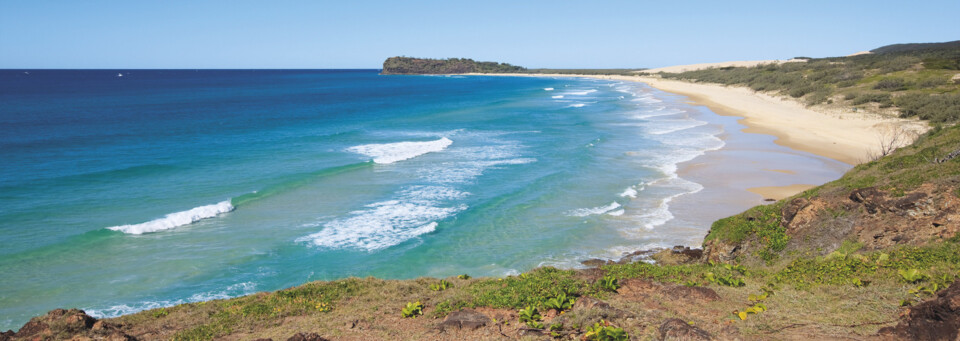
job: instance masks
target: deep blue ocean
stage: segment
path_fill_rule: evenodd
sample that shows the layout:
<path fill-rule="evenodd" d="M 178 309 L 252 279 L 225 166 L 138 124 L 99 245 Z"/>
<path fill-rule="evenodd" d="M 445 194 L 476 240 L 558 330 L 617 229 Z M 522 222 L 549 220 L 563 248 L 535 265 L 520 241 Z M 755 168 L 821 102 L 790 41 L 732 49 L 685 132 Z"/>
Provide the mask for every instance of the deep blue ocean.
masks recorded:
<path fill-rule="evenodd" d="M 698 243 L 709 226 L 675 232 L 661 226 L 672 218 L 668 205 L 674 197 L 701 190 L 701 185 L 677 176 L 677 164 L 723 146 L 721 127 L 696 118 L 698 109 L 643 84 L 591 79 L 477 76 L 382 76 L 371 70 L 0 70 L 0 329 L 16 329 L 31 317 L 59 307 L 78 307 L 98 316 L 113 316 L 166 305 L 230 297 L 348 276 L 399 278 L 469 274 L 474 276 L 515 274 L 541 265 L 573 267 L 590 257 L 617 258 L 622 252 L 651 247 Z"/>

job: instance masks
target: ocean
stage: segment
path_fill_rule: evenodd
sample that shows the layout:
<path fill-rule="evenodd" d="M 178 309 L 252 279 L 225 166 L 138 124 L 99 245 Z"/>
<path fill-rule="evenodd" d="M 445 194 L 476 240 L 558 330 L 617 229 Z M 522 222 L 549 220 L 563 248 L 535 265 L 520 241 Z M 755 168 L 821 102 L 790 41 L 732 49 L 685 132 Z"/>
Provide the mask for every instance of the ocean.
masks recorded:
<path fill-rule="evenodd" d="M 682 245 L 698 246 L 710 223 L 672 229 L 671 201 L 703 189 L 702 185 L 678 175 L 678 164 L 724 146 L 724 126 L 706 119 L 707 110 L 639 83 L 575 78 L 465 76 L 382 76 L 373 70 L 1 70 L 0 77 L 0 231 L 0 329 L 16 329 L 31 317 L 58 307 L 78 307 L 97 317 L 117 316 L 146 309 L 280 289 L 310 281 L 362 276 L 393 278 L 512 275 L 539 266 L 576 267 L 587 258 L 617 258 L 625 251 Z"/>

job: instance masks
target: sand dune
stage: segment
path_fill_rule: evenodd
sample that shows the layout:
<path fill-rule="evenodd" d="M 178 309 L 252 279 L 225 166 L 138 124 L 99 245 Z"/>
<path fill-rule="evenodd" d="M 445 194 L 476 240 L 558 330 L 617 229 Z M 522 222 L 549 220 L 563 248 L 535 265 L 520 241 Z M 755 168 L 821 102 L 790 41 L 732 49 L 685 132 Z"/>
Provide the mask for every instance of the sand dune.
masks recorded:
<path fill-rule="evenodd" d="M 711 63 L 692 64 L 686 65 L 680 65 L 649 69 L 636 72 L 641 73 L 646 73 L 650 74 L 662 72 L 667 73 L 676 73 L 699 70 L 712 68 L 731 67 L 751 67 L 763 64 L 777 64 L 793 62 L 807 62 L 803 59 L 792 59 L 788 60 L 768 60 L 746 61 L 735 61 Z"/>

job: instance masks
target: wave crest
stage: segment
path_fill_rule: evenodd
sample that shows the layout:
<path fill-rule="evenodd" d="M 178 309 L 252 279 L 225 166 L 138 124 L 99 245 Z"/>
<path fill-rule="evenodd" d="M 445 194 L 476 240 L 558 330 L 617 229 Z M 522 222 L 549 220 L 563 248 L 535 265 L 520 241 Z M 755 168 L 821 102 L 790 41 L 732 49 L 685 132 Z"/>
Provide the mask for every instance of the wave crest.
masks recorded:
<path fill-rule="evenodd" d="M 139 224 L 124 225 L 109 227 L 107 229 L 135 235 L 160 231 L 175 228 L 181 226 L 190 224 L 201 220 L 215 217 L 221 214 L 233 211 L 235 207 L 232 204 L 230 199 L 216 204 L 197 207 L 186 211 L 177 212 L 168 214 L 162 218 Z"/>
<path fill-rule="evenodd" d="M 380 164 L 388 164 L 409 159 L 432 152 L 437 152 L 445 149 L 453 143 L 449 138 L 444 137 L 438 140 L 421 142 L 402 142 L 382 144 L 372 144 L 360 145 L 348 148 L 347 151 L 373 157 L 373 162 Z"/>

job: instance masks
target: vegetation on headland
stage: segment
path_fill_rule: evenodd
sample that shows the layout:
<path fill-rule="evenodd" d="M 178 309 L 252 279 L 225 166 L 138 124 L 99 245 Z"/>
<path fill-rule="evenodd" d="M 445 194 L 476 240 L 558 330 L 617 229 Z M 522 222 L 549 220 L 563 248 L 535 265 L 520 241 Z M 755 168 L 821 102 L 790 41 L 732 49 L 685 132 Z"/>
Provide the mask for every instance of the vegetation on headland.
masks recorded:
<path fill-rule="evenodd" d="M 523 67 L 515 66 L 505 63 L 489 62 L 478 62 L 471 59 L 460 58 L 440 59 L 410 58 L 412 57 L 392 57 L 385 60 L 383 64 L 382 74 L 451 74 L 474 73 L 515 73 L 525 70 Z"/>
<path fill-rule="evenodd" d="M 851 108 L 879 110 L 886 109 L 897 112 L 903 117 L 916 117 L 936 123 L 951 123 L 960 120 L 960 77 L 960 41 L 946 43 L 928 44 L 903 44 L 886 46 L 876 49 L 871 53 L 845 57 L 819 58 L 807 58 L 805 62 L 795 62 L 759 65 L 754 67 L 724 67 L 676 73 L 660 73 L 662 78 L 745 86 L 757 91 L 771 92 L 798 99 L 809 105 L 831 105 Z"/>

